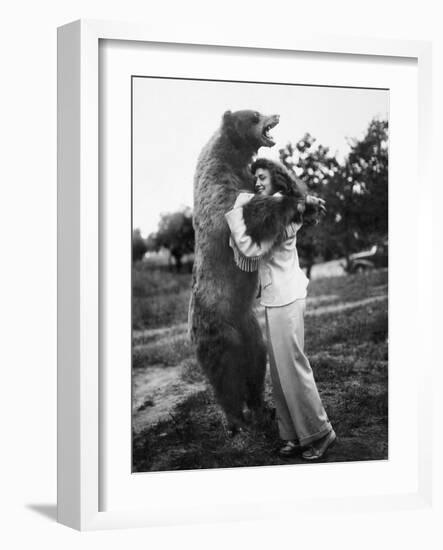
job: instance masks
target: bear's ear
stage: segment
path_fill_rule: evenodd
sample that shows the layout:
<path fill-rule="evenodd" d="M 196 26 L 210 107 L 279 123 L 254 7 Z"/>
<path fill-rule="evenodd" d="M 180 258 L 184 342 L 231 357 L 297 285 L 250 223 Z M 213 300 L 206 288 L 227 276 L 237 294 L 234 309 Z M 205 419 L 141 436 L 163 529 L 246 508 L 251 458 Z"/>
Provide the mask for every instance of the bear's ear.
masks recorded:
<path fill-rule="evenodd" d="M 231 120 L 231 118 L 232 112 L 229 110 L 227 110 L 224 114 L 222 119 L 224 124 L 229 124 Z"/>
<path fill-rule="evenodd" d="M 222 129 L 226 136 L 227 135 L 232 143 L 238 146 L 241 140 L 238 130 L 238 119 L 235 113 L 234 114 L 230 111 L 226 111 L 223 116 Z"/>

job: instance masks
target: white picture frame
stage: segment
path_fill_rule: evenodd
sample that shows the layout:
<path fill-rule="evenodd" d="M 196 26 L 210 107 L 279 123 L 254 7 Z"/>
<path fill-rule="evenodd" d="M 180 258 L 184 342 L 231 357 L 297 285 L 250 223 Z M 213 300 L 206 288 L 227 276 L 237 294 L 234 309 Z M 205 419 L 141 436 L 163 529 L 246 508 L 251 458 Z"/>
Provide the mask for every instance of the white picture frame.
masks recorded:
<path fill-rule="evenodd" d="M 425 191 L 429 185 L 431 46 L 426 42 L 419 42 L 320 37 L 298 34 L 297 37 L 262 38 L 252 41 L 246 37 L 207 36 L 203 31 L 197 36 L 187 36 L 186 30 L 167 36 L 142 25 L 99 21 L 79 21 L 60 27 L 58 34 L 58 353 L 58 522 L 82 530 L 240 519 L 257 519 L 263 517 L 267 483 L 262 501 L 246 500 L 249 506 L 236 505 L 227 498 L 223 501 L 205 502 L 198 506 L 190 506 L 186 497 L 178 495 L 170 505 L 132 507 L 125 502 L 109 511 L 101 508 L 100 485 L 103 481 L 101 427 L 103 409 L 100 404 L 102 367 L 100 353 L 100 303 L 102 296 L 99 283 L 101 260 L 99 214 L 102 208 L 99 179 L 100 132 L 99 123 L 100 102 L 99 95 L 99 44 L 101 40 L 126 41 L 129 47 L 134 43 L 187 45 L 193 44 L 203 51 L 212 47 L 229 48 L 232 54 L 249 49 L 271 51 L 284 58 L 288 52 L 330 53 L 334 56 L 365 56 L 389 58 L 395 67 L 396 60 L 410 58 L 417 64 L 418 98 L 418 179 L 421 192 L 414 203 L 417 209 L 417 239 L 423 236 L 422 243 L 430 243 L 431 222 L 426 215 Z M 385 494 L 329 494 L 328 500 L 314 491 L 311 499 L 287 496 L 284 505 L 276 493 L 268 497 L 274 504 L 272 512 L 266 511 L 266 516 L 281 517 L 296 510 L 308 513 L 332 504 L 336 510 L 374 510 L 430 506 L 432 493 L 431 410 L 430 388 L 431 362 L 424 357 L 418 383 L 415 387 L 417 402 L 417 474 L 404 492 L 400 490 Z M 152 491 L 158 491 L 162 483 L 180 484 L 182 480 L 198 484 L 203 474 L 205 486 L 221 473 L 207 471 L 152 474 Z M 432 244 L 424 244 L 416 254 L 420 256 L 420 265 L 429 267 L 432 260 Z M 422 318 L 431 319 L 425 299 L 420 301 L 419 293 L 430 292 L 418 287 L 413 290 Z M 229 476 L 239 482 L 239 471 L 223 471 L 223 482 Z M 431 337 L 422 325 L 421 342 Z M 417 266 L 417 278 L 425 277 L 426 273 Z M 271 480 L 270 468 L 265 468 L 262 475 Z M 248 472 L 242 469 L 242 475 L 253 479 Z"/>

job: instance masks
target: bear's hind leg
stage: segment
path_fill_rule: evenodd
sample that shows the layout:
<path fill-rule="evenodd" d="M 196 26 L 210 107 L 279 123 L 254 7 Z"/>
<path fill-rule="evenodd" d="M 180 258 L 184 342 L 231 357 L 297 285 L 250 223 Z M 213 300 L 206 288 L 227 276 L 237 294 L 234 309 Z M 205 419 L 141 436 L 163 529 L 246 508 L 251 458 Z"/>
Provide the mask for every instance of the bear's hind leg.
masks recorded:
<path fill-rule="evenodd" d="M 258 321 L 255 315 L 251 315 L 245 327 L 245 345 L 247 349 L 246 384 L 246 404 L 251 411 L 256 422 L 262 422 L 264 413 L 264 402 L 263 398 L 265 374 L 266 374 L 266 359 L 267 355 L 266 348 Z"/>
<path fill-rule="evenodd" d="M 228 432 L 233 436 L 241 429 L 247 426 L 243 414 L 243 407 L 246 392 L 245 363 L 245 345 L 240 332 L 230 325 L 224 322 L 206 333 L 206 338 L 200 338 L 197 348 L 197 356 L 213 387 L 216 398 L 225 413 L 228 426 Z"/>
<path fill-rule="evenodd" d="M 220 370 L 222 374 L 218 384 L 219 392 L 218 398 L 219 402 L 226 414 L 228 433 L 233 436 L 240 431 L 245 428 L 247 423 L 243 413 L 243 408 L 245 400 L 246 388 L 244 354 L 244 350 L 236 346 L 226 350 L 224 352 L 220 358 Z"/>

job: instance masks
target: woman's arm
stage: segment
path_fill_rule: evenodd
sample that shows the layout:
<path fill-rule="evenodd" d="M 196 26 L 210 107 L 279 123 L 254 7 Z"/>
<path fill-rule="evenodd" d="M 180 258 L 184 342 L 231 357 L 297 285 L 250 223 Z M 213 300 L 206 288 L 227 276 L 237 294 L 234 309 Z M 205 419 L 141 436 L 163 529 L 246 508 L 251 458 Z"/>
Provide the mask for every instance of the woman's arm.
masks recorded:
<path fill-rule="evenodd" d="M 247 234 L 247 230 L 244 218 L 244 206 L 237 206 L 227 213 L 225 216 L 231 232 L 231 236 L 239 252 L 246 258 L 261 258 L 271 249 L 274 242 L 272 239 L 264 239 L 259 242 L 255 241 Z"/>

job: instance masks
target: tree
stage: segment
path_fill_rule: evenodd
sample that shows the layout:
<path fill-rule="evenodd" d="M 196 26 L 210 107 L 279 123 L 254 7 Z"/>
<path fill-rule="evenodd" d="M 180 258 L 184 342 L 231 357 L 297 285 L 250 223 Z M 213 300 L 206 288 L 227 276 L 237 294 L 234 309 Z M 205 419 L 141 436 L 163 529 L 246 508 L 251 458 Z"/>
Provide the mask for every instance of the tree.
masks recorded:
<path fill-rule="evenodd" d="M 281 162 L 305 183 L 310 194 L 319 195 L 327 201 L 328 213 L 327 217 L 317 226 L 301 229 L 297 240 L 297 246 L 302 262 L 306 266 L 308 278 L 317 257 L 321 256 L 326 259 L 331 259 L 333 255 L 333 247 L 331 241 L 331 227 L 334 223 L 334 219 L 331 214 L 328 198 L 329 185 L 341 167 L 335 157 L 331 155 L 328 148 L 321 145 L 314 146 L 316 139 L 307 132 L 295 145 L 288 143 L 279 153 Z"/>
<path fill-rule="evenodd" d="M 135 262 L 142 260 L 144 256 L 148 249 L 147 243 L 145 241 L 142 237 L 139 229 L 135 229 L 133 232 L 132 245 L 132 261 Z"/>
<path fill-rule="evenodd" d="M 156 244 L 159 248 L 163 247 L 169 250 L 170 254 L 174 259 L 178 272 L 182 266 L 182 257 L 186 254 L 192 253 L 194 250 L 195 237 L 192 222 L 192 212 L 188 207 L 183 210 L 171 213 L 162 214 L 159 224 L 156 236 Z"/>
<path fill-rule="evenodd" d="M 360 238 L 366 240 L 376 238 L 387 234 L 388 230 L 388 122 L 375 119 L 370 124 L 364 139 L 360 141 L 354 140 L 348 157 L 349 175 L 352 179 L 353 191 L 356 198 L 356 208 L 358 209 Z"/>
<path fill-rule="evenodd" d="M 146 239 L 147 252 L 158 252 L 160 248 L 160 247 L 157 241 L 157 234 L 155 233 L 150 233 Z"/>
<path fill-rule="evenodd" d="M 335 234 L 343 249 L 343 254 L 348 259 L 351 253 L 385 237 L 388 232 L 388 122 L 375 119 L 371 121 L 363 139 L 350 141 L 351 149 L 344 163 L 340 168 L 331 184 L 328 197 L 332 207 L 336 214 Z"/>
<path fill-rule="evenodd" d="M 308 274 L 316 258 L 321 257 L 326 260 L 343 256 L 348 258 L 351 253 L 387 235 L 388 229 L 388 121 L 373 119 L 369 125 L 363 140 L 350 140 L 350 152 L 341 164 L 329 153 L 329 149 L 321 145 L 314 146 L 316 140 L 308 133 L 294 145 L 290 143 L 280 151 L 280 158 L 284 165 L 304 181 L 310 193 L 319 195 L 326 200 L 328 213 L 322 223 L 315 227 L 300 231 L 298 246 L 301 258 L 307 266 Z"/>

